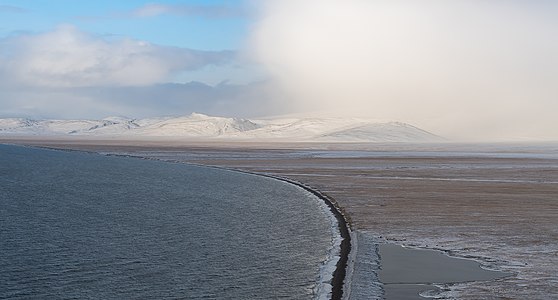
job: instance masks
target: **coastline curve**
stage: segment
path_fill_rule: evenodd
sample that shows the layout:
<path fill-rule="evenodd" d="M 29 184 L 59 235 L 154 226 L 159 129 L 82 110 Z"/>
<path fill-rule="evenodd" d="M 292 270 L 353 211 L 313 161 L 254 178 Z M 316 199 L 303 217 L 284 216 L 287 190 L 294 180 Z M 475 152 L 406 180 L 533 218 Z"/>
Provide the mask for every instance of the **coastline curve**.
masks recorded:
<path fill-rule="evenodd" d="M 331 300 L 340 300 L 344 299 L 345 283 L 349 266 L 349 257 L 351 253 L 352 243 L 352 228 L 349 216 L 345 214 L 343 210 L 335 199 L 324 193 L 301 182 L 288 178 L 265 173 L 252 172 L 245 170 L 233 168 L 212 165 L 198 164 L 189 162 L 174 160 L 161 160 L 156 158 L 126 154 L 108 153 L 104 153 L 97 151 L 90 151 L 39 146 L 35 148 L 41 148 L 59 151 L 71 151 L 91 153 L 107 156 L 116 156 L 141 159 L 162 161 L 218 169 L 231 171 L 274 179 L 294 185 L 308 192 L 324 202 L 337 221 L 339 231 L 341 238 L 339 252 L 339 259 L 336 264 L 336 267 L 332 275 L 331 284 Z"/>
<path fill-rule="evenodd" d="M 347 276 L 347 271 L 349 263 L 349 257 L 352 245 L 351 238 L 352 227 L 349 219 L 338 204 L 336 200 L 322 192 L 303 183 L 289 178 L 263 173 L 252 172 L 239 169 L 208 165 L 188 163 L 188 164 L 232 171 L 259 176 L 265 177 L 285 182 L 299 187 L 315 196 L 321 200 L 326 204 L 337 221 L 339 231 L 341 238 L 339 253 L 339 258 L 335 270 L 332 275 L 331 286 L 332 284 L 331 300 L 340 300 L 344 299 L 343 295 L 345 290 L 344 284 Z"/>

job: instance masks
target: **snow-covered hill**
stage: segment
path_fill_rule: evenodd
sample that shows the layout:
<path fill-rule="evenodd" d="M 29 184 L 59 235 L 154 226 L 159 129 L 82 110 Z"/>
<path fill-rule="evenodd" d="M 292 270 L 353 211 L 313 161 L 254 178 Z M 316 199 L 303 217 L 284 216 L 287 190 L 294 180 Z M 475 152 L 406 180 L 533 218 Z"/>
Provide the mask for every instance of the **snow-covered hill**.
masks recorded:
<path fill-rule="evenodd" d="M 290 118 L 255 120 L 233 118 L 215 117 L 194 113 L 188 116 L 140 119 L 132 119 L 121 117 L 111 117 L 100 120 L 34 120 L 18 118 L 0 119 L 0 135 L 7 136 L 25 136 L 29 135 L 42 136 L 74 136 L 149 137 L 178 137 L 204 139 L 239 140 L 294 141 L 362 142 L 427 142 L 442 141 L 440 137 L 405 123 L 395 122 L 380 122 L 364 119 L 342 118 Z"/>
<path fill-rule="evenodd" d="M 261 126 L 249 120 L 243 119 L 231 118 L 215 117 L 194 113 L 189 116 L 167 119 L 163 119 L 158 122 L 153 122 L 136 130 L 136 134 L 151 136 L 174 136 L 197 137 L 212 137 L 225 136 L 232 133 L 240 133 L 256 129 Z"/>

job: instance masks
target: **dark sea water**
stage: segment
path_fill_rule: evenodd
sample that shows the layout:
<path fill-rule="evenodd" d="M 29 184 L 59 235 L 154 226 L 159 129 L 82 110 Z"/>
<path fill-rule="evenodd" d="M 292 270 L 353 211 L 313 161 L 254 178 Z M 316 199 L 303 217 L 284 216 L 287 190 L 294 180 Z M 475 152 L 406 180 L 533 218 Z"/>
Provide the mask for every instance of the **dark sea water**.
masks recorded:
<path fill-rule="evenodd" d="M 228 171 L 162 162 L 74 152 L 66 152 L 0 145 L 0 299 L 307 299 L 316 297 L 321 275 L 327 277 L 321 268 L 331 254 L 332 240 L 336 238 L 333 220 L 320 200 L 298 187 L 272 179 Z"/>

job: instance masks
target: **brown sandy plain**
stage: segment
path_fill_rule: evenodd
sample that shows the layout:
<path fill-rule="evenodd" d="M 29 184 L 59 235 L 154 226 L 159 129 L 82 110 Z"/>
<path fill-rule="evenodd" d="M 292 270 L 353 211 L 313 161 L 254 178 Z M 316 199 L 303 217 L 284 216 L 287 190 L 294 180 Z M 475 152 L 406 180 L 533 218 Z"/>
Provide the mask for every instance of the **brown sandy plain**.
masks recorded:
<path fill-rule="evenodd" d="M 485 267 L 512 273 L 512 276 L 487 282 L 474 282 L 439 285 L 444 291 L 438 296 L 444 299 L 558 299 L 558 154 L 558 147 L 495 145 L 482 145 L 328 144 L 289 144 L 159 141 L 33 140 L 7 140 L 3 142 L 68 149 L 113 153 L 231 168 L 285 177 L 302 182 L 336 199 L 347 216 L 354 230 L 368 233 L 381 240 L 392 241 L 402 245 L 444 250 L 451 255 L 477 259 Z"/>

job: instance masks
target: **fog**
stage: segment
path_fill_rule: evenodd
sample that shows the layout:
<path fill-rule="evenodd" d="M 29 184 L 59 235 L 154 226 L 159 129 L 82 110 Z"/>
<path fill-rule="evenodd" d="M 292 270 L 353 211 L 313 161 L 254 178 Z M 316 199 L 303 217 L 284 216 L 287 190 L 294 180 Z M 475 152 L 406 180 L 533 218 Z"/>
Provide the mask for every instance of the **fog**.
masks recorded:
<path fill-rule="evenodd" d="M 259 17 L 253 28 L 248 48 L 251 56 L 263 65 L 277 85 L 278 100 L 292 111 L 341 116 L 355 116 L 407 122 L 433 132 L 458 140 L 558 140 L 558 17 L 558 6 L 555 1 L 435 0 L 282 0 L 278 1 L 254 1 Z"/>

